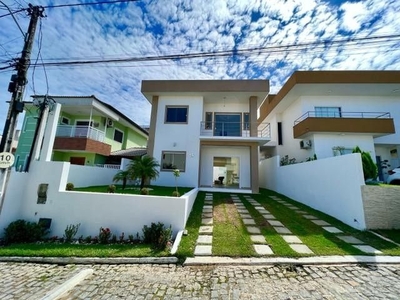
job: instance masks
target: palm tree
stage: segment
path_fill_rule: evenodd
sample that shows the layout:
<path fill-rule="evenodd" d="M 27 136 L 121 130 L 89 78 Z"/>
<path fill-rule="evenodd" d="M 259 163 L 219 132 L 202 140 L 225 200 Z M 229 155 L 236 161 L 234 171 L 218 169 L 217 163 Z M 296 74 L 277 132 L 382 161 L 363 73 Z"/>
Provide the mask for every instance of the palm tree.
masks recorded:
<path fill-rule="evenodd" d="M 127 182 L 128 179 L 130 175 L 128 171 L 126 170 L 122 170 L 115 174 L 115 176 L 113 178 L 113 182 L 117 182 L 122 181 L 122 189 L 124 190 L 126 186 Z"/>
<path fill-rule="evenodd" d="M 157 167 L 161 166 L 153 157 L 146 155 L 139 157 L 132 161 L 128 166 L 127 171 L 129 174 L 128 178 L 133 179 L 137 178 L 141 180 L 140 189 L 144 187 L 145 182 L 149 179 L 149 180 L 157 178 L 159 174 Z"/>

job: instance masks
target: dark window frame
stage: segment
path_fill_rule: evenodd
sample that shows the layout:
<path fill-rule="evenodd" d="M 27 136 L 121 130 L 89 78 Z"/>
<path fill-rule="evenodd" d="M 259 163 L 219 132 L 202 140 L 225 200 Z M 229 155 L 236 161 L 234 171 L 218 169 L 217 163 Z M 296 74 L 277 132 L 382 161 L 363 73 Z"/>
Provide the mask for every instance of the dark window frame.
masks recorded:
<path fill-rule="evenodd" d="M 277 122 L 277 126 L 278 140 L 278 145 L 283 145 L 282 129 L 282 122 Z"/>
<path fill-rule="evenodd" d="M 187 159 L 186 151 L 170 151 L 166 150 L 161 152 L 161 160 L 160 171 L 172 172 L 175 169 L 179 169 L 181 173 L 182 172 L 185 172 L 186 166 L 186 157 Z M 182 155 L 184 155 L 184 164 L 183 168 L 179 168 L 175 167 L 172 166 L 167 168 L 165 167 L 164 166 L 164 158 L 165 154 Z"/>
<path fill-rule="evenodd" d="M 116 142 L 121 143 L 122 145 L 124 138 L 124 132 L 121 130 L 117 128 L 114 128 L 113 140 Z M 121 140 L 122 141 L 116 140 L 116 132 L 122 133 L 121 134 Z"/>
<path fill-rule="evenodd" d="M 167 105 L 165 108 L 165 114 L 164 123 L 167 124 L 188 124 L 189 112 L 189 106 L 185 105 Z M 186 109 L 186 120 L 184 121 L 169 121 L 168 118 L 168 110 L 171 109 Z"/>

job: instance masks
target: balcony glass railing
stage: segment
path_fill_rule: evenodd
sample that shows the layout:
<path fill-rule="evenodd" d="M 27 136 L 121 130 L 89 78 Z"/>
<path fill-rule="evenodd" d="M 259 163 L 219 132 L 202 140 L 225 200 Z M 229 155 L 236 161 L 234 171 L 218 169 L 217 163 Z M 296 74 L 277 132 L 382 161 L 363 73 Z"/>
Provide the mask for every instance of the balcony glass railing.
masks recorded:
<path fill-rule="evenodd" d="M 296 125 L 301 122 L 308 118 L 312 117 L 315 118 L 362 118 L 377 119 L 381 118 L 386 119 L 390 119 L 391 117 L 389 112 L 337 112 L 325 114 L 320 112 L 310 111 L 308 111 L 300 117 L 294 121 L 294 125 Z"/>
<path fill-rule="evenodd" d="M 105 133 L 97 129 L 90 126 L 79 126 L 63 125 L 59 125 L 57 128 L 56 136 L 59 137 L 83 137 L 87 138 L 101 142 L 104 142 L 105 137 Z"/>
<path fill-rule="evenodd" d="M 241 137 L 251 137 L 250 127 L 254 126 L 257 130 L 256 135 L 252 137 L 269 137 L 270 137 L 270 123 L 263 123 L 257 124 L 259 123 L 239 122 L 212 122 L 202 121 L 200 125 L 200 136 L 218 136 Z"/>

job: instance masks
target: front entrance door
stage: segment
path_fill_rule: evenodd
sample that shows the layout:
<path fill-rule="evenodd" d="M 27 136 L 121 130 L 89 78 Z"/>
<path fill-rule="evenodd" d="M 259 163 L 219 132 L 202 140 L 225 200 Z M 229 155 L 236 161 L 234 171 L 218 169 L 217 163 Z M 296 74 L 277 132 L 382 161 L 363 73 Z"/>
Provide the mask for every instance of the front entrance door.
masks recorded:
<path fill-rule="evenodd" d="M 70 162 L 71 164 L 80 165 L 85 165 L 85 157 L 70 157 Z"/>

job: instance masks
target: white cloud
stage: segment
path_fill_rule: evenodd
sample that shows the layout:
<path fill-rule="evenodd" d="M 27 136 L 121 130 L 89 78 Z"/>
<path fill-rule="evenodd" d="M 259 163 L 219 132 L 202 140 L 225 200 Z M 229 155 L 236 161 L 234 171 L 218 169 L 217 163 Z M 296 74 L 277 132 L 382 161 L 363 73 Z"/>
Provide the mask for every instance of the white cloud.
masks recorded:
<path fill-rule="evenodd" d="M 42 54 L 44 59 L 94 59 L 151 56 L 276 46 L 347 38 L 352 31 L 357 37 L 374 35 L 395 34 L 400 33 L 400 0 L 368 0 L 356 2 L 345 2 L 339 6 L 333 6 L 329 1 L 317 0 L 228 0 L 205 1 L 197 0 L 145 0 L 124 6 L 112 5 L 103 10 L 94 7 L 58 8 L 46 10 L 47 18 L 43 19 L 43 41 Z M 244 58 L 215 58 L 174 61 L 157 61 L 62 68 L 52 67 L 47 68 L 50 94 L 95 95 L 119 109 L 139 124 L 149 124 L 150 105 L 140 92 L 141 79 L 192 79 L 267 78 L 271 80 L 271 90 L 276 92 L 295 69 L 400 69 L 400 63 L 397 58 L 400 54 L 399 45 L 394 42 L 369 46 L 359 44 L 344 46 L 331 45 L 319 46 L 288 53 L 283 49 L 273 52 L 254 53 Z M 0 43 L 7 51 L 0 47 L 0 62 L 9 58 L 8 52 L 14 57 L 22 50 L 22 38 L 11 41 L 21 35 L 11 17 L 0 18 Z M 0 120 L 4 120 L 8 105 L 4 102 L 10 99 L 7 87 L 11 72 L 0 72 Z M 35 78 L 36 93 L 46 93 L 46 88 L 43 71 L 37 67 Z M 18 21 L 26 31 L 30 19 L 19 14 Z M 38 46 L 35 42 L 32 58 L 36 58 Z M 39 0 L 38 4 L 47 5 L 51 0 Z M 34 91 L 29 87 L 26 95 L 31 95 Z M 3 126 L 0 121 L 0 131 Z M 11 4 L 13 0 L 5 2 Z"/>

